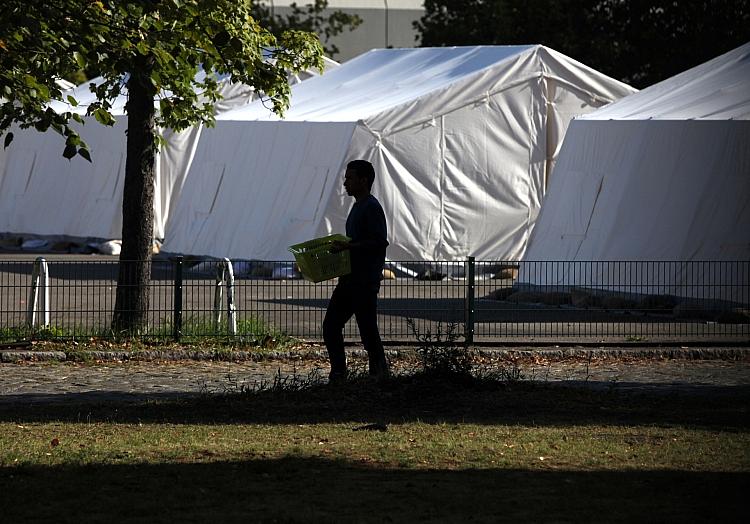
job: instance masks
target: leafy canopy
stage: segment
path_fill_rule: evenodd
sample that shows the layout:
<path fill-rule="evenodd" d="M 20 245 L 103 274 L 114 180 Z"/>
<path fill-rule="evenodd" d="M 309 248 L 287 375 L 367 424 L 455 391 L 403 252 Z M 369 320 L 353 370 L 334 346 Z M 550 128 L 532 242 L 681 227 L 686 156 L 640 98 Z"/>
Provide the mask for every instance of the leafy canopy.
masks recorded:
<path fill-rule="evenodd" d="M 158 99 L 158 109 L 154 125 L 179 131 L 197 123 L 214 124 L 214 104 L 220 96 L 216 74 L 230 74 L 233 80 L 251 85 L 268 98 L 276 112 L 283 113 L 289 102 L 288 72 L 323 67 L 321 43 L 315 35 L 297 30 L 287 30 L 276 36 L 259 25 L 252 16 L 252 0 L 5 0 L 0 16 L 0 133 L 5 135 L 5 146 L 12 141 L 11 125 L 15 122 L 22 128 L 34 127 L 41 132 L 51 128 L 66 137 L 65 157 L 70 158 L 77 154 L 89 159 L 88 149 L 72 126 L 72 121 L 83 123 L 82 117 L 74 112 L 57 113 L 48 106 L 49 102 L 62 99 L 62 91 L 54 81 L 93 65 L 105 80 L 99 85 L 91 85 L 97 100 L 88 106 L 87 113 L 104 125 L 113 125 L 112 102 L 124 91 L 128 74 L 149 78 Z M 76 107 L 78 101 L 69 96 L 65 101 Z M 201 68 L 214 74 L 196 76 Z"/>

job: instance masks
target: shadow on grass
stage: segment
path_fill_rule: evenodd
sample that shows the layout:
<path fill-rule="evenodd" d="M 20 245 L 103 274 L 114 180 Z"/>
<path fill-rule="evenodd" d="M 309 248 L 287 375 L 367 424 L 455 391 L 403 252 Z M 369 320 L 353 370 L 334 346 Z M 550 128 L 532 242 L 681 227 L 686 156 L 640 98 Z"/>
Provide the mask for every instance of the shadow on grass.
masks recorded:
<path fill-rule="evenodd" d="M 419 375 L 397 377 L 381 385 L 361 379 L 337 387 L 321 383 L 301 384 L 301 389 L 287 387 L 262 391 L 238 392 L 236 388 L 225 394 L 196 394 L 176 398 L 173 394 L 128 395 L 103 392 L 72 394 L 55 397 L 37 397 L 21 395 L 12 401 L 6 396 L 0 407 L 0 421 L 17 422 L 72 421 L 145 422 L 184 424 L 298 424 L 368 422 L 390 424 L 418 421 L 435 423 L 515 424 L 545 426 L 598 425 L 671 425 L 742 430 L 750 428 L 750 386 L 707 387 L 701 390 L 637 389 L 628 392 L 613 390 L 611 384 L 599 383 L 560 384 L 540 382 L 483 380 L 455 381 Z"/>
<path fill-rule="evenodd" d="M 748 474 L 672 471 L 592 471 L 491 469 L 483 470 L 412 470 L 393 467 L 371 467 L 347 461 L 298 457 L 275 459 L 252 457 L 239 461 L 174 464 L 70 466 L 26 468 L 7 468 L 0 470 L 0 484 L 5 522 L 404 522 L 427 521 L 454 522 L 542 521 L 549 522 L 731 522 L 743 519 Z"/>

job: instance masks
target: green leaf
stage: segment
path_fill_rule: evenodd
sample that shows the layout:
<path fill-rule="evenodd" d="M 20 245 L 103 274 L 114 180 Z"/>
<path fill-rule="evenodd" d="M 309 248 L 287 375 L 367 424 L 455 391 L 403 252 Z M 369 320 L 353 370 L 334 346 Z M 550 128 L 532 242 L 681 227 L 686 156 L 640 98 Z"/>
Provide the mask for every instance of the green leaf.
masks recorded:
<path fill-rule="evenodd" d="M 85 159 L 90 162 L 92 162 L 90 154 L 88 150 L 82 147 L 78 149 L 78 154 Z"/>
<path fill-rule="evenodd" d="M 45 85 L 39 84 L 38 83 L 37 88 L 37 89 L 39 93 L 43 99 L 48 100 L 50 97 L 49 89 Z"/>
<path fill-rule="evenodd" d="M 76 51 L 76 52 L 73 53 L 74 58 L 76 62 L 81 69 L 85 69 L 86 67 L 86 61 L 84 56 L 80 53 Z"/>
<path fill-rule="evenodd" d="M 142 40 L 136 44 L 136 48 L 139 53 L 144 56 L 148 54 L 149 52 L 149 48 L 146 42 Z"/>
<path fill-rule="evenodd" d="M 69 160 L 75 156 L 78 152 L 78 150 L 76 146 L 71 144 L 67 144 L 65 148 L 63 153 L 63 157 Z"/>
<path fill-rule="evenodd" d="M 6 136 L 4 142 L 4 148 L 7 148 L 13 140 L 14 136 L 12 132 L 9 132 Z"/>
<path fill-rule="evenodd" d="M 115 121 L 112 115 L 106 110 L 102 108 L 97 108 L 94 112 L 94 116 L 97 121 L 101 124 L 109 126 L 114 125 Z"/>
<path fill-rule="evenodd" d="M 78 102 L 77 101 L 72 95 L 68 95 L 67 98 L 68 102 L 74 107 L 76 107 L 78 106 Z"/>
<path fill-rule="evenodd" d="M 221 47 L 225 46 L 230 39 L 230 34 L 226 31 L 221 31 L 214 37 L 213 42 L 216 47 Z"/>

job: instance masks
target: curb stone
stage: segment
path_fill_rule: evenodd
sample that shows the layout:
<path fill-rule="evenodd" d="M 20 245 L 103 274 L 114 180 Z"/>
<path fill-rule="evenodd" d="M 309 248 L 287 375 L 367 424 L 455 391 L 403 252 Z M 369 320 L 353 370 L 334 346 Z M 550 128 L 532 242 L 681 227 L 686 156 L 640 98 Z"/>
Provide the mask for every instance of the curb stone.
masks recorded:
<path fill-rule="evenodd" d="M 38 362 L 106 362 L 129 361 L 137 362 L 180 361 L 245 361 L 256 362 L 286 360 L 327 360 L 327 353 L 323 348 L 306 351 L 276 351 L 260 353 L 249 351 L 175 350 L 149 350 L 133 352 L 123 351 L 100 351 L 96 350 L 67 352 L 60 351 L 0 350 L 0 362 L 5 363 Z M 524 359 L 539 357 L 554 360 L 595 358 L 600 359 L 670 359 L 693 360 L 750 360 L 750 347 L 716 347 L 702 348 L 666 347 L 656 348 L 646 347 L 642 348 L 596 348 L 520 349 L 474 348 L 475 354 L 483 358 Z M 386 349 L 386 355 L 392 359 L 409 359 L 417 357 L 417 350 L 413 348 Z M 357 347 L 347 349 L 347 355 L 359 357 L 367 357 L 366 350 Z"/>
<path fill-rule="evenodd" d="M 2 350 L 0 353 L 0 362 L 5 363 L 16 363 L 24 361 L 66 361 L 67 359 L 65 352 L 59 351 L 26 351 Z"/>

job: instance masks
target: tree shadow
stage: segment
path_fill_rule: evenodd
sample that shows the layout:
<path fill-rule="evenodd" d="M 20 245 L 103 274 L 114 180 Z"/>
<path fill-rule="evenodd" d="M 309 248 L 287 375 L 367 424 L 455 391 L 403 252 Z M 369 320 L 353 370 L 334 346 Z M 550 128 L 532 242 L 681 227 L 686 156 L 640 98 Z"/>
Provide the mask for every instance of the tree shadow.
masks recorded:
<path fill-rule="evenodd" d="M 474 320 L 478 323 L 567 323 L 583 323 L 678 324 L 695 322 L 689 319 L 676 319 L 672 315 L 658 314 L 647 314 L 640 312 L 580 308 L 535 304 L 519 304 L 494 300 L 477 299 L 475 303 Z M 378 314 L 385 316 L 420 319 L 436 322 L 448 322 L 463 323 L 466 319 L 465 302 L 464 298 L 378 298 Z M 328 305 L 328 298 L 261 298 L 258 302 L 310 309 L 318 309 L 324 311 Z"/>
<path fill-rule="evenodd" d="M 71 421 L 148 422 L 183 424 L 302 424 L 362 422 L 393 424 L 417 421 L 432 423 L 514 424 L 544 426 L 628 425 L 633 426 L 669 425 L 744 430 L 750 427 L 750 414 L 745 407 L 750 404 L 750 386 L 720 386 L 678 385 L 650 387 L 639 383 L 617 384 L 591 381 L 563 382 L 475 380 L 471 381 L 454 381 L 439 377 L 401 376 L 380 385 L 363 378 L 337 387 L 321 383 L 254 391 L 236 385 L 221 393 L 207 394 L 182 394 L 156 393 L 139 395 L 104 391 L 52 396 L 6 396 L 0 406 L 0 421 L 13 422 Z"/>
<path fill-rule="evenodd" d="M 278 458 L 248 457 L 233 461 L 213 462 L 208 454 L 184 457 L 184 463 L 152 464 L 110 464 L 5 468 L 0 471 L 4 522 L 407 522 L 419 521 L 460 522 L 593 522 L 597 521 L 650 522 L 731 522 L 742 520 L 749 474 L 687 471 L 579 471 L 544 469 L 420 469 L 359 463 L 347 460 L 294 456 Z M 46 487 L 41 500 L 35 500 L 41 487 Z"/>

